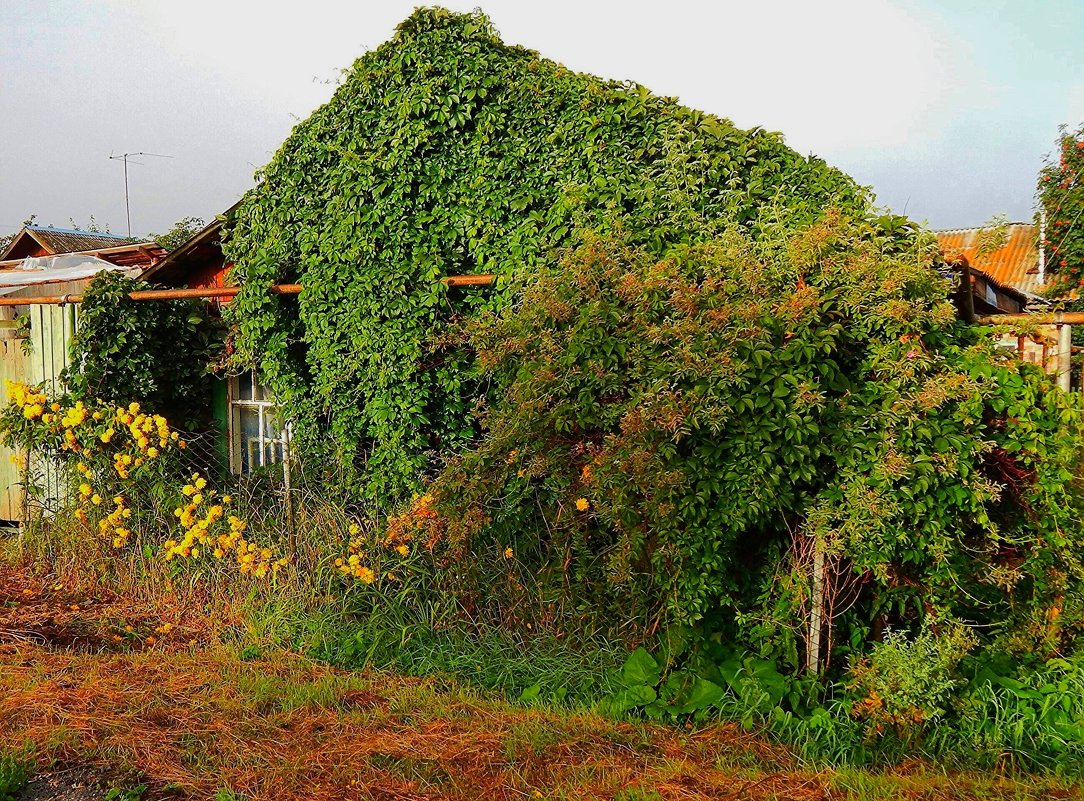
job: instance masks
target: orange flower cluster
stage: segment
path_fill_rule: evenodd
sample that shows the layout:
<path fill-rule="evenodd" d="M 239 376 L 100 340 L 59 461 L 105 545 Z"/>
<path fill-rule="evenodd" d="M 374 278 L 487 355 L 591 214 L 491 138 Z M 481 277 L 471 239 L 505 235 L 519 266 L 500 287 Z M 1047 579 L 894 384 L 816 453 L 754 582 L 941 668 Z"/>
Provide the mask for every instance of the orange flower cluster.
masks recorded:
<path fill-rule="evenodd" d="M 431 550 L 442 540 L 445 525 L 433 505 L 433 496 L 429 493 L 416 498 L 405 512 L 389 518 L 385 535 L 385 544 L 394 547 L 424 538 L 426 549 Z"/>
<path fill-rule="evenodd" d="M 432 495 L 417 496 L 410 508 L 401 515 L 391 517 L 382 536 L 375 535 L 369 536 L 362 535 L 361 527 L 354 523 L 348 528 L 351 537 L 346 556 L 336 559 L 335 564 L 340 573 L 357 578 L 366 584 L 372 584 L 381 576 L 392 581 L 399 581 L 399 576 L 391 570 L 387 570 L 384 563 L 390 560 L 395 568 L 402 568 L 410 559 L 413 553 L 411 545 L 419 531 L 427 531 L 439 527 L 439 519 L 436 512 L 432 507 Z"/>
<path fill-rule="evenodd" d="M 47 398 L 46 394 L 42 392 L 36 392 L 25 384 L 13 382 L 8 379 L 7 386 L 8 398 L 12 405 L 18 408 L 25 419 L 32 420 L 43 415 Z"/>
<path fill-rule="evenodd" d="M 126 526 L 127 519 L 131 517 L 132 513 L 131 509 L 127 507 L 123 496 L 117 496 L 113 499 L 115 509 L 98 522 L 100 534 L 105 538 L 111 538 L 112 543 L 115 548 L 123 548 L 128 542 L 132 535 L 132 531 Z"/>

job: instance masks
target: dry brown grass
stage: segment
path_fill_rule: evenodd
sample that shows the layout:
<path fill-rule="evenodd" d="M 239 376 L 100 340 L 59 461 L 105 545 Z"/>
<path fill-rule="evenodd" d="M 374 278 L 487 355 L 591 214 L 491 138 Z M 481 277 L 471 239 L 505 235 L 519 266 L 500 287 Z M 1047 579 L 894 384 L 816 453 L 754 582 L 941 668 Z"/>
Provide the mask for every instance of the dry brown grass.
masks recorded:
<path fill-rule="evenodd" d="M 787 752 L 727 726 L 685 730 L 611 721 L 592 714 L 523 708 L 484 698 L 449 681 L 336 670 L 282 651 L 256 661 L 245 661 L 214 641 L 215 622 L 192 606 L 182 615 L 170 593 L 136 603 L 102 591 L 77 588 L 0 563 L 0 748 L 30 744 L 41 761 L 104 766 L 122 775 L 137 775 L 157 797 L 209 798 L 225 787 L 246 799 L 597 799 L 670 799 L 999 798 L 1051 797 L 1052 791 L 967 776 L 943 776 L 921 771 L 871 779 L 868 787 L 849 775 L 803 771 Z"/>

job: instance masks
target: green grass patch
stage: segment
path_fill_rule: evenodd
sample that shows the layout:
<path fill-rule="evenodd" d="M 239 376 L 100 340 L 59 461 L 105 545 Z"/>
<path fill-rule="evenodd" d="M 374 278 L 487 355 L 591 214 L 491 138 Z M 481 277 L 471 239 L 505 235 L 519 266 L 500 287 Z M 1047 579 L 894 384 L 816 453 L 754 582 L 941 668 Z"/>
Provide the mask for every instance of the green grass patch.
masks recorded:
<path fill-rule="evenodd" d="M 30 779 L 32 773 L 33 761 L 27 751 L 16 752 L 0 751 L 0 801 L 13 801 L 18 794 Z"/>

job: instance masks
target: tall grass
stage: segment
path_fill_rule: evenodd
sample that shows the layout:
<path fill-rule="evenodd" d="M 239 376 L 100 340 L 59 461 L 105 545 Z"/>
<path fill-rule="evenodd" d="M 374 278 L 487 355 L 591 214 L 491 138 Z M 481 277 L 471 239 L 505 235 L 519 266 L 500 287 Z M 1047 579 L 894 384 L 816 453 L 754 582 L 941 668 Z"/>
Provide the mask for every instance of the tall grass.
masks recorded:
<path fill-rule="evenodd" d="M 127 598 L 166 600 L 214 621 L 219 639 L 241 651 L 286 648 L 348 670 L 375 669 L 416 676 L 445 676 L 513 700 L 530 688 L 529 696 L 542 702 L 577 708 L 590 706 L 614 692 L 616 670 L 627 655 L 624 644 L 591 631 L 568 633 L 543 627 L 503 626 L 471 620 L 439 584 L 439 574 L 418 577 L 430 583 L 411 593 L 382 593 L 338 572 L 333 561 L 349 541 L 356 519 L 343 504 L 310 498 L 295 505 L 290 532 L 282 507 L 249 505 L 262 540 L 293 544 L 291 565 L 272 579 L 254 581 L 217 562 L 164 563 L 158 554 L 162 531 L 137 531 L 135 546 L 118 552 L 65 512 L 32 525 L 19 545 L 22 557 L 44 567 L 73 587 L 108 588 Z M 854 700 L 845 686 L 807 683 L 804 703 L 782 707 L 753 684 L 729 694 L 703 720 L 729 721 L 787 744 L 809 765 L 888 765 L 919 755 L 946 765 L 983 767 L 999 771 L 1039 771 L 1067 777 L 1084 777 L 1084 658 L 1053 661 L 1029 668 L 975 669 L 940 719 L 927 722 L 919 734 L 884 731 L 872 737 L 866 724 L 853 714 Z"/>
<path fill-rule="evenodd" d="M 164 599 L 216 621 L 218 639 L 240 650 L 286 648 L 346 669 L 391 670 L 413 676 L 445 675 L 511 699 L 536 684 L 536 697 L 569 706 L 589 706 L 612 691 L 611 675 L 624 659 L 625 645 L 589 631 L 566 634 L 541 627 L 514 630 L 473 622 L 431 575 L 420 574 L 416 580 L 428 583 L 409 592 L 381 592 L 339 572 L 333 561 L 344 552 L 358 519 L 344 505 L 300 494 L 294 498 L 291 531 L 281 499 L 269 494 L 233 491 L 244 516 L 251 521 L 260 540 L 293 547 L 291 564 L 272 579 L 258 580 L 236 574 L 228 564 L 211 561 L 166 563 L 160 557 L 160 543 L 169 535 L 153 528 L 137 529 L 133 547 L 118 552 L 63 509 L 50 518 L 37 520 L 22 539 L 21 557 L 45 567 L 73 588 L 107 588 L 129 599 Z"/>

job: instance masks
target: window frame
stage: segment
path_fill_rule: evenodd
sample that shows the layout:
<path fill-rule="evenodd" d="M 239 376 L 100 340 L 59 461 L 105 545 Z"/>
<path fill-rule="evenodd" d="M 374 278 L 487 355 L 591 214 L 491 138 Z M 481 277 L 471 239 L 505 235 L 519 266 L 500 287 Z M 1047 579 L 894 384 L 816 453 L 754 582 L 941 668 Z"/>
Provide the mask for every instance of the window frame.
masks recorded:
<path fill-rule="evenodd" d="M 266 437 L 268 411 L 278 412 L 279 406 L 277 401 L 267 399 L 272 393 L 259 382 L 256 373 L 251 371 L 252 399 L 241 399 L 240 384 L 241 375 L 229 376 L 227 384 L 229 459 L 230 472 L 236 475 L 249 475 L 256 470 L 277 464 L 287 465 L 290 457 L 290 424 L 286 423 L 280 427 L 280 437 Z M 257 411 L 258 436 L 247 440 L 242 435 L 241 415 L 244 410 Z M 247 472 L 244 468 L 243 449 L 248 441 L 257 443 L 258 464 L 250 456 Z M 268 459 L 268 451 L 275 455 L 278 451 L 277 446 L 281 446 L 282 460 Z"/>

